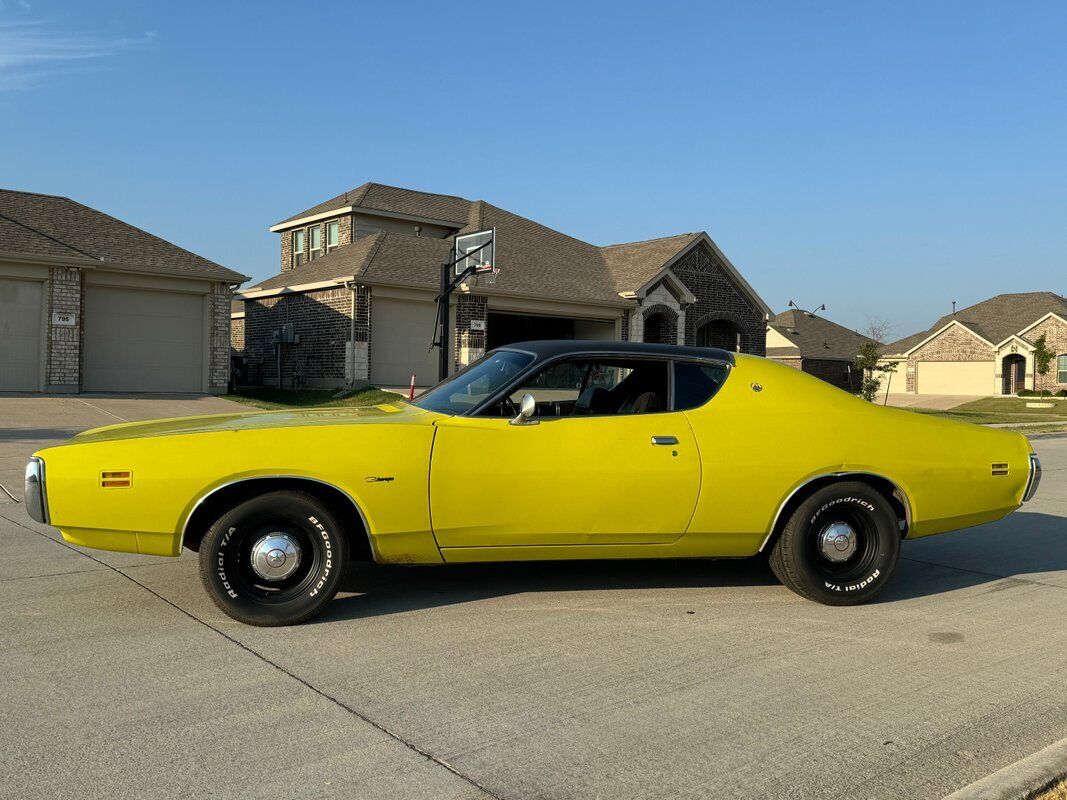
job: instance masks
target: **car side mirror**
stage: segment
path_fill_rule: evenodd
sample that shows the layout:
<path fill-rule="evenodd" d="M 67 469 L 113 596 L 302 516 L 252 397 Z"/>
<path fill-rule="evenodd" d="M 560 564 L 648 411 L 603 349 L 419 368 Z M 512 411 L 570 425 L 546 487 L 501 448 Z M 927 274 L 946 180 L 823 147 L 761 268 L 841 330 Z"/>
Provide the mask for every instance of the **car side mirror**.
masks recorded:
<path fill-rule="evenodd" d="M 536 412 L 536 402 L 534 397 L 530 393 L 525 393 L 520 401 L 519 412 L 517 416 L 509 422 L 513 425 L 535 425 L 540 422 L 532 419 Z"/>

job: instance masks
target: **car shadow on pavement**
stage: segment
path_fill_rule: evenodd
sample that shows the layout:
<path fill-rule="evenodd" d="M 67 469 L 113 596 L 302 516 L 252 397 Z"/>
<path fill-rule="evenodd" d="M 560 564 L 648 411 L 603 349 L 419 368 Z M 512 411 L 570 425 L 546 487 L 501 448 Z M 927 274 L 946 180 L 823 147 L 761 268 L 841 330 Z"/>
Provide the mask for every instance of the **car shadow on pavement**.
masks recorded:
<path fill-rule="evenodd" d="M 778 582 L 763 557 L 743 559 L 683 559 L 521 562 L 416 566 L 394 566 L 363 563 L 351 564 L 341 591 L 355 593 L 336 599 L 319 619 L 323 622 L 391 614 L 471 602 L 519 593 L 649 589 L 720 589 L 775 586 Z M 1067 519 L 1044 513 L 1017 513 L 997 523 L 904 543 L 900 565 L 888 586 L 873 602 L 890 603 L 936 595 L 997 582 L 989 592 L 1039 582 L 1043 573 L 1067 573 Z M 783 586 L 783 597 L 793 597 Z M 1061 574 L 1060 585 L 1067 585 Z"/>
<path fill-rule="evenodd" d="M 520 593 L 676 588 L 699 589 L 773 585 L 778 583 L 763 558 L 748 559 L 622 560 L 481 563 L 432 566 L 396 566 L 362 563 L 350 564 L 341 591 L 359 593 L 336 599 L 319 619 L 325 621 L 376 616 L 471 602 Z"/>

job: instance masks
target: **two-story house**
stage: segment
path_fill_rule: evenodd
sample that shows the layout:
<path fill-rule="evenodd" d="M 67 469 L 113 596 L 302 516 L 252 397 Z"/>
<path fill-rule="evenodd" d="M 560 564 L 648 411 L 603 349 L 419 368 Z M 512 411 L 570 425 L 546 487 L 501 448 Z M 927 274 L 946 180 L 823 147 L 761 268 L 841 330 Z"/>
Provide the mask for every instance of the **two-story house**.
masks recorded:
<path fill-rule="evenodd" d="M 587 243 L 483 201 L 368 183 L 280 221 L 270 229 L 280 235 L 280 274 L 241 291 L 245 311 L 235 310 L 233 340 L 243 343 L 249 382 L 285 386 L 340 386 L 365 382 L 386 386 L 405 386 L 413 374 L 420 386 L 437 380 L 437 352 L 429 349 L 434 333 L 441 264 L 450 259 L 456 235 L 494 227 L 496 234 L 496 262 L 501 271 L 494 284 L 472 282 L 468 292 L 456 292 L 451 303 L 453 369 L 463 366 L 492 348 L 520 340 L 554 338 L 655 341 L 720 347 L 763 355 L 768 307 L 706 233 L 691 233 L 603 247 Z"/>

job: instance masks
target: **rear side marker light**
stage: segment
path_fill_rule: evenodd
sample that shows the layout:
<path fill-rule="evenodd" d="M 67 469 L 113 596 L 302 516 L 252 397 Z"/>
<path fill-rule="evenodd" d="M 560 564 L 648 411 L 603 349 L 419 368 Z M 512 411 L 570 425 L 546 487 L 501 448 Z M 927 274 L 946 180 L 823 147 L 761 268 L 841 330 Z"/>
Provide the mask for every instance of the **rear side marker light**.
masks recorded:
<path fill-rule="evenodd" d="M 102 488 L 130 488 L 132 485 L 132 471 L 128 470 L 114 470 L 112 471 L 102 471 L 100 475 L 100 484 Z"/>
<path fill-rule="evenodd" d="M 992 476 L 1009 476 L 1009 467 L 1008 463 L 1001 462 L 991 464 L 991 472 Z"/>

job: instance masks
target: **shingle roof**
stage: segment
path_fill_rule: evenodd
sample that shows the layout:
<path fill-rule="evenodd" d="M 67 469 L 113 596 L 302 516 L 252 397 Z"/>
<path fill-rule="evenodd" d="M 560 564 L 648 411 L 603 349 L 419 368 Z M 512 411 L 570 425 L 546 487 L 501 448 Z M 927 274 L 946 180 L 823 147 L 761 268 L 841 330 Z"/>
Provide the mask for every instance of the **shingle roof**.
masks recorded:
<path fill-rule="evenodd" d="M 275 227 L 296 220 L 348 207 L 376 210 L 440 220 L 455 223 L 459 228 L 468 218 L 471 201 L 458 196 L 435 194 L 369 182 L 291 216 L 277 223 Z"/>
<path fill-rule="evenodd" d="M 955 320 L 994 345 L 1001 343 L 1013 334 L 1019 334 L 1027 327 L 1048 313 L 1054 312 L 1067 319 L 1067 299 L 1052 292 L 1031 292 L 1002 294 L 942 317 L 930 328 L 884 346 L 881 351 L 889 355 L 902 354 L 926 339 Z"/>
<path fill-rule="evenodd" d="M 43 256 L 79 258 L 94 262 L 103 262 L 111 268 L 240 283 L 249 278 L 99 211 L 64 197 L 0 189 L 0 250 Z"/>
<path fill-rule="evenodd" d="M 298 267 L 242 290 L 248 292 L 293 287 L 353 277 L 417 286 L 437 286 L 439 281 L 439 267 L 450 252 L 452 245 L 450 240 L 379 231 Z"/>
<path fill-rule="evenodd" d="M 444 215 L 418 203 L 453 203 L 445 218 L 456 220 L 459 234 L 492 228 L 497 230 L 496 259 L 501 269 L 492 291 L 587 302 L 621 303 L 620 292 L 635 292 L 658 274 L 665 264 L 702 237 L 704 233 L 690 233 L 604 247 L 595 246 L 481 200 L 471 201 L 444 195 L 433 195 L 374 184 L 367 184 L 302 212 L 293 219 L 347 206 L 365 207 L 372 202 L 380 209 L 393 202 L 391 210 L 440 218 Z M 359 239 L 294 270 L 286 271 L 244 291 L 280 289 L 355 276 L 370 280 L 438 288 L 440 263 L 448 256 L 454 240 L 380 232 Z M 462 219 L 455 216 L 462 206 Z"/>
<path fill-rule="evenodd" d="M 795 343 L 798 350 L 790 348 L 768 348 L 768 357 L 797 357 L 815 359 L 854 360 L 858 354 L 861 346 L 874 340 L 857 332 L 805 311 L 791 309 L 776 315 L 768 325 L 790 341 Z"/>
<path fill-rule="evenodd" d="M 616 291 L 634 291 L 642 286 L 662 269 L 663 265 L 698 238 L 701 233 L 685 233 L 677 235 L 642 241 L 612 245 L 602 248 L 603 257 L 615 279 Z"/>

